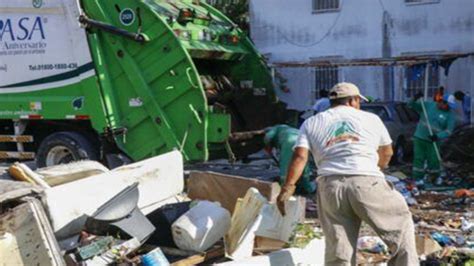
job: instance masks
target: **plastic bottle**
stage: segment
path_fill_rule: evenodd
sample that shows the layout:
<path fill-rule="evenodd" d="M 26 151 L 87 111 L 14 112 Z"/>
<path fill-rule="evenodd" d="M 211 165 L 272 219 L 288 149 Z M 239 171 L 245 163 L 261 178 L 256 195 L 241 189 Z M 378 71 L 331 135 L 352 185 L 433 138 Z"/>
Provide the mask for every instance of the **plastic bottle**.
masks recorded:
<path fill-rule="evenodd" d="M 223 237 L 230 227 L 231 217 L 229 211 L 223 208 L 217 203 L 206 201 L 200 201 L 197 205 L 193 207 L 187 212 L 175 221 L 172 226 L 172 231 L 174 242 L 180 249 L 201 252 L 205 251 Z"/>

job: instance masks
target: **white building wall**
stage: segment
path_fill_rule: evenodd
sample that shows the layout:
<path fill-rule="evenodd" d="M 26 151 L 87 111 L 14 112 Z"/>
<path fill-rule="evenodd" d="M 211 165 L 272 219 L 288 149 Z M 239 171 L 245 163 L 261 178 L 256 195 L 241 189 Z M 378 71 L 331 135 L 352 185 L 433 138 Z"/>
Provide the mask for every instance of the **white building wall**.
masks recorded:
<path fill-rule="evenodd" d="M 312 14 L 312 0 L 249 0 L 251 36 L 258 49 L 269 58 L 270 63 L 296 61 L 305 62 L 322 57 L 341 56 L 345 59 L 366 58 L 382 58 L 383 39 L 384 11 L 386 15 L 388 42 L 390 56 L 399 56 L 414 53 L 474 52 L 474 0 L 439 0 L 439 2 L 427 4 L 406 4 L 404 0 L 340 0 L 340 11 Z M 362 92 L 375 98 L 401 100 L 405 99 L 403 91 L 404 81 L 403 71 L 399 68 L 395 69 L 393 77 L 393 88 L 395 93 L 392 97 L 384 91 L 383 67 L 342 67 L 340 78 L 355 83 L 361 88 Z M 307 97 L 314 97 L 314 81 L 313 72 L 308 68 L 284 69 L 283 73 L 288 82 L 291 92 L 280 96 L 290 107 L 301 110 L 309 108 L 314 100 Z M 440 85 L 444 85 L 450 92 L 459 89 L 468 91 L 474 89 L 473 78 L 469 75 L 473 59 L 457 59 L 450 68 L 449 76 L 445 78 L 441 67 Z"/>

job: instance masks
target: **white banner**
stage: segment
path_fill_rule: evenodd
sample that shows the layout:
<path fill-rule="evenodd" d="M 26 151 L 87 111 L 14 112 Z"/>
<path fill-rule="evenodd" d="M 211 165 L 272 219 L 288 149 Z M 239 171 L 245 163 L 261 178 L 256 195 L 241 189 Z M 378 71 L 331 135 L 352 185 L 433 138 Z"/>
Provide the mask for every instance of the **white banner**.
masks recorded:
<path fill-rule="evenodd" d="M 79 26 L 78 18 L 80 13 L 78 3 L 72 0 L 1 0 L 0 5 L 0 93 L 22 92 L 45 89 L 68 85 L 95 74 L 84 29 Z"/>

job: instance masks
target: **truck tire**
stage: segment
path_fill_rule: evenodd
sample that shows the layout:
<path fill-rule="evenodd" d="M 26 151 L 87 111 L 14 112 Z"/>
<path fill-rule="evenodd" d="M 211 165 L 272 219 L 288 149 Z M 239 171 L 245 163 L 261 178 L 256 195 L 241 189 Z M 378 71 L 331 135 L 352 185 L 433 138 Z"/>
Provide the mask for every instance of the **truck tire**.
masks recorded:
<path fill-rule="evenodd" d="M 80 160 L 99 160 L 99 155 L 98 151 L 91 142 L 83 135 L 79 133 L 70 131 L 64 131 L 51 134 L 42 141 L 38 149 L 36 157 L 37 165 L 39 167 L 43 167 L 67 163 Z"/>

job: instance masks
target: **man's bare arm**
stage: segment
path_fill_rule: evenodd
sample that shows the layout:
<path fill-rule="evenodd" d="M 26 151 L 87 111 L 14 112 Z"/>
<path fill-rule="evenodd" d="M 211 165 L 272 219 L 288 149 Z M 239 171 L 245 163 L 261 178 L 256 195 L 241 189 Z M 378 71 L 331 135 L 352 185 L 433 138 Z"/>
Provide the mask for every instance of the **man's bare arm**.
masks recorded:
<path fill-rule="evenodd" d="M 379 146 L 378 151 L 377 151 L 379 156 L 378 167 L 379 165 L 380 169 L 384 169 L 387 168 L 393 154 L 393 152 L 392 145 L 386 145 L 384 146 Z"/>
<path fill-rule="evenodd" d="M 287 175 L 286 176 L 286 180 L 285 185 L 295 185 L 302 174 L 306 165 L 308 158 L 308 149 L 299 147 L 298 147 L 294 150 L 293 154 L 292 159 L 289 166 Z"/>
<path fill-rule="evenodd" d="M 296 185 L 295 185 L 302 174 L 306 165 L 308 158 L 308 150 L 305 148 L 301 148 L 299 147 L 294 150 L 293 154 L 292 159 L 289 166 L 288 172 L 286 175 L 286 181 L 279 194 L 277 198 L 277 204 L 278 208 L 283 216 L 285 215 L 285 202 L 292 196 L 295 191 Z"/>

